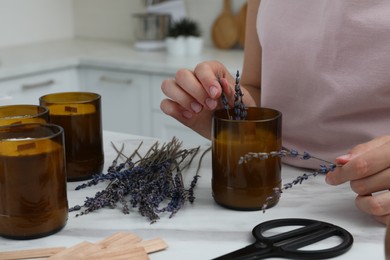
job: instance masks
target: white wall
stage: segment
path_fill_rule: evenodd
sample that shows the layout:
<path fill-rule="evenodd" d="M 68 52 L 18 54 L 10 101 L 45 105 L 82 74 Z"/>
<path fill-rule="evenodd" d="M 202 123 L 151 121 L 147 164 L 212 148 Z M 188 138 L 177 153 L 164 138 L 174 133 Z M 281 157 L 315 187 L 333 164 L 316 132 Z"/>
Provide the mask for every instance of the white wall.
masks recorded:
<path fill-rule="evenodd" d="M 73 9 L 72 0 L 0 0 L 0 47 L 36 42 L 61 39 L 74 37 Z"/>
<path fill-rule="evenodd" d="M 81 37 L 98 38 L 131 41 L 133 37 L 132 32 L 131 13 L 144 12 L 145 8 L 142 0 L 74 0 L 74 11 L 75 33 L 76 37 Z"/>
<path fill-rule="evenodd" d="M 144 0 L 0 0 L 0 47 L 68 38 L 76 37 L 100 39 L 108 39 L 128 41 L 131 44 L 134 40 L 132 29 L 132 23 L 131 14 L 145 11 Z M 210 29 L 214 20 L 222 11 L 223 0 L 185 0 L 187 11 L 189 17 L 199 22 L 202 30 L 206 45 L 211 45 Z M 233 8 L 236 13 L 245 1 L 245 0 L 232 0 Z"/>
<path fill-rule="evenodd" d="M 117 39 L 132 42 L 134 41 L 132 30 L 133 23 L 131 18 L 132 14 L 145 11 L 144 0 L 74 0 L 75 30 L 75 36 L 82 37 L 100 38 Z M 223 0 L 184 0 L 189 18 L 198 22 L 202 30 L 206 45 L 211 45 L 210 29 L 214 20 L 222 12 Z M 238 12 L 239 8 L 244 4 L 246 0 L 232 0 L 232 8 L 234 12 Z"/>

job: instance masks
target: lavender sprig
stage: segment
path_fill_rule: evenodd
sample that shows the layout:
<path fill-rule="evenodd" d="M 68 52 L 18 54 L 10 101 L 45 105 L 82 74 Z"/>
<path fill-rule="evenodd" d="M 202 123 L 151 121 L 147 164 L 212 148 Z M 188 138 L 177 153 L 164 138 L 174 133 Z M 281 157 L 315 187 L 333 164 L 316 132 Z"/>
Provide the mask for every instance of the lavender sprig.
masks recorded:
<path fill-rule="evenodd" d="M 228 100 L 226 95 L 224 91 L 223 90 L 222 85 L 222 81 L 220 76 L 218 75 L 217 74 L 217 79 L 222 89 L 220 90 L 222 91 L 221 94 L 221 100 L 223 107 L 226 111 L 229 119 L 233 117 L 230 116 L 229 110 L 230 108 Z"/>
<path fill-rule="evenodd" d="M 226 95 L 222 88 L 221 101 L 222 103 L 224 108 L 227 112 L 228 116 L 229 119 L 240 120 L 245 120 L 247 116 L 247 109 L 243 101 L 243 94 L 241 90 L 240 81 L 240 75 L 238 70 L 237 69 L 235 84 L 234 105 L 233 109 L 234 117 L 230 116 L 229 112 L 230 108 Z M 222 86 L 221 76 L 217 76 L 220 85 Z"/>
<path fill-rule="evenodd" d="M 236 78 L 235 90 L 234 101 L 234 108 L 235 120 L 242 120 L 246 119 L 247 113 L 246 108 L 243 102 L 243 94 L 241 90 L 240 83 L 240 75 L 238 70 L 237 69 Z"/>
<path fill-rule="evenodd" d="M 297 150 L 291 149 L 292 150 L 285 149 L 278 151 L 273 151 L 268 153 L 264 152 L 251 152 L 246 154 L 239 159 L 239 164 L 246 163 L 253 159 L 265 160 L 269 158 L 276 157 L 290 157 L 299 158 L 303 160 L 315 159 L 323 162 L 319 166 L 319 168 L 309 173 L 304 173 L 293 180 L 285 184 L 281 187 L 274 187 L 272 195 L 268 196 L 262 206 L 263 214 L 268 207 L 269 203 L 279 198 L 283 192 L 285 190 L 289 189 L 298 184 L 302 184 L 302 182 L 306 180 L 310 177 L 314 177 L 320 174 L 326 174 L 334 169 L 340 166 L 333 163 L 318 157 L 313 156 L 307 152 L 299 153 Z"/>
<path fill-rule="evenodd" d="M 94 197 L 87 197 L 83 206 L 77 205 L 69 209 L 69 211 L 75 211 L 83 209 L 83 211 L 75 216 L 81 216 L 105 207 L 116 208 L 118 203 L 122 205 L 122 213 L 129 214 L 131 208 L 138 208 L 139 213 L 149 219 L 153 223 L 159 219 L 159 215 L 164 212 L 170 213 L 169 217 L 173 217 L 187 201 L 193 203 L 195 199 L 194 194 L 194 190 L 199 176 L 198 174 L 199 166 L 189 188 L 186 188 L 182 178 L 182 171 L 189 167 L 192 161 L 198 152 L 200 147 L 189 149 L 181 149 L 181 143 L 174 137 L 171 142 L 165 143 L 161 147 L 157 141 L 147 152 L 143 157 L 139 153 L 139 149 L 141 145 L 134 151 L 132 155 L 126 158 L 125 162 L 118 164 L 119 157 L 124 156 L 123 149 L 119 150 L 114 147 L 118 155 L 109 167 L 106 173 L 94 175 L 91 180 L 76 187 L 76 191 L 106 181 L 110 182 L 106 188 L 96 193 Z M 208 150 L 203 153 L 198 165 L 200 165 L 203 156 Z M 136 156 L 140 159 L 134 162 L 133 161 Z"/>

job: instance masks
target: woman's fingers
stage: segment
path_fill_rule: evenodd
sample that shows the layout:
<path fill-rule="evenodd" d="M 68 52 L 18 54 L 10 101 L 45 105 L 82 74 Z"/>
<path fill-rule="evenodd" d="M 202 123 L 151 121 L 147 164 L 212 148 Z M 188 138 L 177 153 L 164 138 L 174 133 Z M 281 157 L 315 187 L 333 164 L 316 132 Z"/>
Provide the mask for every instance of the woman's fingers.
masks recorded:
<path fill-rule="evenodd" d="M 211 61 L 209 62 L 201 63 L 196 66 L 194 70 L 194 74 L 205 89 L 208 94 L 208 98 L 215 100 L 220 97 L 222 92 L 222 88 L 227 96 L 231 96 L 233 91 L 229 86 L 229 81 L 232 86 L 234 84 L 234 80 L 224 65 L 216 61 Z M 219 77 L 225 83 L 226 83 L 223 87 L 218 80 Z"/>
<path fill-rule="evenodd" d="M 163 99 L 160 104 L 160 109 L 166 114 L 173 117 L 174 118 L 180 122 L 187 125 L 187 123 L 183 123 L 188 120 L 189 120 L 193 117 L 193 113 L 187 110 L 175 102 L 170 99 Z"/>
<path fill-rule="evenodd" d="M 334 171 L 327 174 L 326 179 L 326 183 L 333 185 L 337 185 L 345 182 L 354 180 L 363 179 L 375 174 L 379 173 L 385 170 L 390 167 L 390 142 L 386 142 L 381 145 L 371 146 L 374 147 L 370 149 L 366 149 L 366 152 L 361 153 L 355 157 L 349 160 L 341 167 L 337 167 Z"/>
<path fill-rule="evenodd" d="M 166 114 L 174 118 L 180 122 L 184 125 L 192 129 L 197 132 L 205 138 L 210 139 L 211 137 L 211 117 L 212 111 L 207 110 L 201 111 L 203 112 L 197 114 L 193 114 L 185 109 L 177 103 L 169 99 L 163 99 L 160 105 L 161 110 Z"/>
<path fill-rule="evenodd" d="M 385 224 L 387 224 L 390 218 L 390 191 L 386 191 L 381 193 L 372 195 L 361 196 L 361 195 L 357 196 L 356 201 L 356 206 L 362 211 L 374 216 L 377 220 Z"/>
<path fill-rule="evenodd" d="M 161 87 L 162 91 L 169 99 L 173 100 L 182 107 L 180 110 L 182 112 L 186 111 L 188 113 L 184 114 L 187 118 L 193 115 L 193 114 L 201 112 L 204 106 L 197 100 L 201 94 L 194 97 L 184 89 L 177 84 L 175 80 L 169 79 L 163 82 Z M 163 104 L 161 107 L 165 113 Z M 195 85 L 196 83 L 191 84 Z"/>
<path fill-rule="evenodd" d="M 181 105 L 183 105 L 182 102 L 187 102 L 185 107 L 193 109 L 194 104 L 193 102 L 197 103 L 196 107 L 197 109 L 199 104 L 202 108 L 207 106 L 206 100 L 210 97 L 206 90 L 207 87 L 204 86 L 202 82 L 200 82 L 194 73 L 185 69 L 180 70 L 176 72 L 175 80 L 176 86 L 186 93 L 193 99 L 189 100 L 193 103 L 188 103 L 188 100 L 182 100 L 171 98 L 177 101 L 180 101 Z M 166 93 L 163 88 L 163 92 Z M 199 110 L 194 112 L 200 112 Z"/>
<path fill-rule="evenodd" d="M 230 74 L 226 74 L 226 69 L 220 62 L 205 62 L 197 65 L 193 72 L 187 69 L 181 69 L 176 72 L 175 79 L 165 80 L 162 84 L 161 89 L 166 96 L 179 104 L 188 111 L 195 113 L 199 113 L 204 108 L 211 110 L 216 109 L 219 105 L 219 99 L 222 92 L 222 87 L 218 79 L 218 75 L 221 74 L 223 78 L 228 76 L 231 78 Z M 223 80 L 227 83 L 223 87 L 225 88 L 224 91 L 231 95 L 232 90 L 228 86 L 226 79 Z"/>
<path fill-rule="evenodd" d="M 378 173 L 366 178 L 351 181 L 350 184 L 351 187 L 354 192 L 360 195 L 369 195 L 376 192 L 381 191 L 389 190 L 390 188 L 390 168 L 388 168 Z"/>
<path fill-rule="evenodd" d="M 372 141 L 358 145 L 351 150 L 347 155 L 341 156 L 336 159 L 336 163 L 341 164 L 345 164 L 341 167 L 337 167 L 334 172 L 329 172 L 326 177 L 326 182 L 332 185 L 337 185 L 349 181 L 351 186 L 352 190 L 358 194 L 356 198 L 356 205 L 360 210 L 374 216 L 380 222 L 387 224 L 390 219 L 390 143 L 390 136 L 383 136 L 373 139 Z"/>
<path fill-rule="evenodd" d="M 186 69 L 178 70 L 174 79 L 164 80 L 161 86 L 162 91 L 168 98 L 161 101 L 160 107 L 163 112 L 171 116 L 183 124 L 191 128 L 206 138 L 210 138 L 211 134 L 211 120 L 213 111 L 222 105 L 220 101 L 220 97 L 223 89 L 227 97 L 231 99 L 233 91 L 230 87 L 228 82 L 234 85 L 234 80 L 225 67 L 220 63 L 216 61 L 211 61 L 198 64 L 193 71 Z M 222 87 L 217 77 L 222 77 Z"/>

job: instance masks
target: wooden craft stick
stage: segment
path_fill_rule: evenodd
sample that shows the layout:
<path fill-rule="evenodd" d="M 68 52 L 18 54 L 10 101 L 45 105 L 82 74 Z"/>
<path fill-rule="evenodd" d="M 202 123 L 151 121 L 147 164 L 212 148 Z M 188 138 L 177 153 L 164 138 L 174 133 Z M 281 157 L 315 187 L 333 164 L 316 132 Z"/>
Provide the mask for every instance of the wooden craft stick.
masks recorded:
<path fill-rule="evenodd" d="M 113 234 L 98 242 L 97 244 L 103 247 L 107 247 L 110 244 L 116 241 L 121 238 L 125 237 L 128 234 L 124 232 L 117 232 Z"/>
<path fill-rule="evenodd" d="M 106 244 L 106 248 L 113 248 L 125 246 L 130 246 L 135 244 L 141 241 L 141 238 L 131 233 L 127 233 L 126 235 L 115 240 L 108 244 Z"/>
<path fill-rule="evenodd" d="M 169 246 L 160 238 L 156 238 L 149 240 L 145 240 L 140 242 L 135 245 L 138 247 L 143 247 L 147 253 L 151 253 L 160 251 L 165 249 Z"/>
<path fill-rule="evenodd" d="M 99 242 L 97 244 L 103 248 L 109 247 L 113 247 L 124 244 L 134 244 L 142 240 L 141 239 L 141 238 L 132 233 L 118 232 L 119 233 L 114 233 L 114 234 Z"/>
<path fill-rule="evenodd" d="M 75 259 L 79 259 L 88 255 L 92 253 L 100 250 L 100 248 L 98 245 L 88 242 L 82 242 L 73 246 L 68 248 L 54 255 L 49 257 L 48 259 Z"/>
<path fill-rule="evenodd" d="M 163 240 L 159 238 L 143 241 L 135 234 L 123 232 L 118 232 L 96 243 L 82 242 L 68 248 L 63 247 L 59 247 L 36 249 L 0 252 L 0 260 L 32 259 L 34 258 L 63 259 L 108 259 L 112 260 L 133 259 L 141 260 L 145 259 L 149 259 L 148 253 L 152 253 L 166 249 L 168 246 Z"/>
<path fill-rule="evenodd" d="M 12 251 L 0 252 L 0 259 L 7 260 L 23 259 L 32 258 L 45 258 L 56 254 L 66 249 L 66 247 L 54 247 L 50 248 L 34 249 Z"/>
<path fill-rule="evenodd" d="M 89 255 L 86 259 L 111 259 L 109 260 L 118 259 L 149 259 L 147 253 L 144 248 L 140 247 L 133 247 L 123 246 L 110 249 L 112 248 L 107 248 L 100 251 L 98 251 Z"/>

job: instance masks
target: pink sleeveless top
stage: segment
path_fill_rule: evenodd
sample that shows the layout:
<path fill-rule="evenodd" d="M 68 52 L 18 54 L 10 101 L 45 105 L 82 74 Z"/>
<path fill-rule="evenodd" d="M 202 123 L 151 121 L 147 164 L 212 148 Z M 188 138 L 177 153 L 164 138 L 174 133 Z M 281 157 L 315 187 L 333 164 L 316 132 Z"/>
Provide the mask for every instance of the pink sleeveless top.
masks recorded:
<path fill-rule="evenodd" d="M 354 146 L 381 135 L 390 134 L 390 0 L 324 0 L 320 1 L 308 0 L 262 0 L 257 21 L 257 28 L 263 52 L 262 61 L 262 85 L 261 106 L 279 109 L 283 115 L 283 146 L 309 152 L 314 155 L 333 161 L 337 156 L 345 154 Z M 308 165 L 299 160 L 292 160 L 287 163 L 303 166 Z"/>

